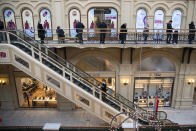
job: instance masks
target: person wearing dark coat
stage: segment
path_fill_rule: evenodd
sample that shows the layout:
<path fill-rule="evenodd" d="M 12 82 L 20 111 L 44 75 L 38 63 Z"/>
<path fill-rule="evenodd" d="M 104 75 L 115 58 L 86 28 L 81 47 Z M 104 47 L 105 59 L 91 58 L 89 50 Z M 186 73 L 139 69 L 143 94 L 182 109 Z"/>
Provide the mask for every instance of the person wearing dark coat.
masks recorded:
<path fill-rule="evenodd" d="M 196 33 L 194 22 L 192 21 L 189 25 L 189 34 L 188 36 L 189 42 L 190 45 L 195 38 L 195 31 Z"/>
<path fill-rule="evenodd" d="M 83 43 L 83 35 L 82 37 L 83 29 L 86 27 L 83 25 L 84 24 L 78 21 L 76 25 L 76 29 L 78 40 L 79 38 L 79 43 Z"/>
<path fill-rule="evenodd" d="M 121 44 L 124 44 L 126 40 L 127 30 L 126 28 L 127 24 L 125 23 L 121 25 L 121 30 L 120 31 L 119 38 L 121 42 Z"/>
<path fill-rule="evenodd" d="M 170 43 L 172 36 L 172 28 L 173 30 L 172 25 L 172 20 L 170 20 L 167 24 L 167 31 L 166 29 L 167 37 L 166 42 L 169 43 Z"/>
<path fill-rule="evenodd" d="M 177 44 L 178 42 L 178 31 L 176 31 L 178 30 L 174 31 L 173 36 L 173 41 L 172 42 L 173 44 Z"/>
<path fill-rule="evenodd" d="M 104 93 L 106 93 L 107 92 L 107 88 L 106 81 L 104 78 L 102 81 L 101 90 L 104 92 L 102 95 L 102 100 L 105 101 L 106 100 L 106 96 Z"/>
<path fill-rule="evenodd" d="M 41 40 L 41 43 L 44 43 L 45 34 L 46 32 L 43 27 L 41 23 L 40 22 L 39 20 L 37 27 L 38 31 L 38 36 Z"/>
<path fill-rule="evenodd" d="M 100 33 L 101 31 L 100 36 L 100 43 L 104 44 L 105 42 L 106 30 L 107 26 L 103 20 L 99 25 L 98 27 L 100 28 Z"/>
<path fill-rule="evenodd" d="M 3 21 L 0 20 L 0 31 L 3 30 L 4 30 L 4 25 Z M 0 44 L 1 42 L 2 41 L 4 37 L 4 33 L 0 32 Z"/>
<path fill-rule="evenodd" d="M 145 26 L 143 33 L 144 41 L 146 41 L 149 35 L 149 29 L 146 27 Z"/>

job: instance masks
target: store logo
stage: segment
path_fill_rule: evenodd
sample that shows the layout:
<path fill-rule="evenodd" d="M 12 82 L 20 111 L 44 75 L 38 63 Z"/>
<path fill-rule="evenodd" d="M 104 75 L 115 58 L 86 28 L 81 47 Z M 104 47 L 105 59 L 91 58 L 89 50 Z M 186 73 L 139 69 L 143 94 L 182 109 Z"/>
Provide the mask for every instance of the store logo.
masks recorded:
<path fill-rule="evenodd" d="M 27 11 L 26 10 L 25 14 L 27 17 L 31 14 Z"/>
<path fill-rule="evenodd" d="M 6 58 L 6 52 L 0 52 L 0 58 Z"/>

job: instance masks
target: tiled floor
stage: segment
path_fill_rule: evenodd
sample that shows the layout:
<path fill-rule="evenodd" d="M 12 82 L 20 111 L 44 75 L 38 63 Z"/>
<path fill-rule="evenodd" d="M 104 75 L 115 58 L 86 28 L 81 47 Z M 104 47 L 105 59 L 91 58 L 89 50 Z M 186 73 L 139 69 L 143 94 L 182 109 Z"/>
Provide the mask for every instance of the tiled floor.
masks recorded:
<path fill-rule="evenodd" d="M 18 109 L 20 110 L 10 111 L 6 111 L 0 110 L 0 119 L 1 117 L 3 121 L 1 124 L 0 122 L 0 126 L 43 126 L 45 122 L 46 123 L 61 123 L 63 127 L 64 126 L 77 126 L 75 127 L 82 126 L 107 126 L 108 124 L 96 117 L 88 113 L 84 110 L 80 109 L 72 111 L 59 111 L 55 109 Z M 171 108 L 162 108 L 158 110 L 161 110 L 166 111 L 169 119 L 180 124 L 196 124 L 196 107 L 195 105 L 192 109 L 188 110 L 179 110 Z"/>

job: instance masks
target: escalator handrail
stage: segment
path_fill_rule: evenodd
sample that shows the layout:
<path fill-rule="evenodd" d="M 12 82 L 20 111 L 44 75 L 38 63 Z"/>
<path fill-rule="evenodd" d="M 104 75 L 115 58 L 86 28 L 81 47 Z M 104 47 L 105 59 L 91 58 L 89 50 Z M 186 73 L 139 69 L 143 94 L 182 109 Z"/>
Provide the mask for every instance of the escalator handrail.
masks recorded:
<path fill-rule="evenodd" d="M 73 73 L 76 74 L 88 83 L 89 83 L 94 86 L 97 88 L 95 89 L 97 89 L 103 93 L 108 95 L 114 99 L 115 100 L 119 102 L 120 103 L 121 103 L 129 108 L 133 108 L 128 105 L 124 103 L 115 97 L 113 97 L 113 96 L 109 94 L 104 92 L 95 85 L 87 80 L 81 76 L 76 72 L 66 66 L 61 63 L 58 62 L 60 61 L 57 61 L 52 58 L 48 56 L 47 55 L 47 54 L 34 45 L 21 38 L 20 38 L 21 37 L 12 32 L 7 32 L 10 34 L 14 35 L 18 37 L 23 41 L 27 44 L 34 47 L 35 48 L 45 55 L 51 59 L 52 59 L 58 63 L 63 66 L 65 66 L 65 68 L 69 70 Z M 77 69 L 91 78 L 92 78 L 99 83 L 102 83 L 98 81 L 94 78 L 88 74 L 82 71 L 75 66 L 71 63 L 59 56 L 49 50 L 47 51 L 49 51 L 59 58 L 60 58 L 70 64 L 75 68 L 77 68 Z M 126 100 L 134 105 L 135 108 L 136 106 L 138 110 L 139 109 L 145 112 L 147 112 L 147 110 L 143 110 L 145 109 L 139 107 L 130 101 L 123 97 L 121 98 L 125 99 L 126 99 Z M 36 41 L 36 42 L 41 45 L 41 46 L 46 48 L 47 50 L 48 48 L 46 46 L 42 45 L 38 42 Z M 2 32 L 6 32 L 8 31 L 4 31 Z M 32 38 L 29 39 L 32 39 L 34 41 Z M 118 95 L 120 95 L 119 93 Z"/>

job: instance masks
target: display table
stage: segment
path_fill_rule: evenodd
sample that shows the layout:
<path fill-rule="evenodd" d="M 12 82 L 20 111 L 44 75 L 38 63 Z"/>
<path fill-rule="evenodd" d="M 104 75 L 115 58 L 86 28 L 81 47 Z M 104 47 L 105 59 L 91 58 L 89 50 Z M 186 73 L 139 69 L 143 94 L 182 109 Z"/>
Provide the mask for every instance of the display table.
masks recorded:
<path fill-rule="evenodd" d="M 44 127 L 42 129 L 45 131 L 59 131 L 61 124 L 59 123 L 45 123 Z"/>

